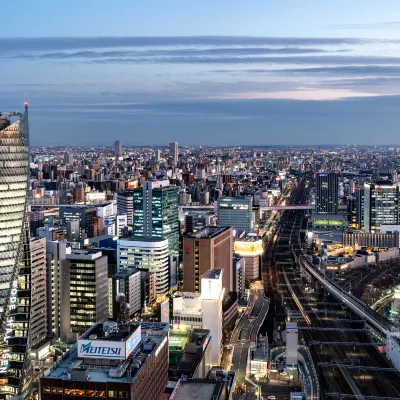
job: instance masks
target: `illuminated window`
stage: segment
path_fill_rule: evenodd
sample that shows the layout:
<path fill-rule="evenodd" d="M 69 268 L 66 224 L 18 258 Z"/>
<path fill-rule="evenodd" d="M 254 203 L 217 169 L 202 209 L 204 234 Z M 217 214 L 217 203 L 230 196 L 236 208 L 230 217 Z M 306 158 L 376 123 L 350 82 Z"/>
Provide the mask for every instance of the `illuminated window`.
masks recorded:
<path fill-rule="evenodd" d="M 87 390 L 86 392 L 86 396 L 91 397 L 97 397 L 98 395 L 98 394 L 97 390 Z"/>
<path fill-rule="evenodd" d="M 43 389 L 43 393 L 50 393 L 50 387 L 44 386 Z"/>

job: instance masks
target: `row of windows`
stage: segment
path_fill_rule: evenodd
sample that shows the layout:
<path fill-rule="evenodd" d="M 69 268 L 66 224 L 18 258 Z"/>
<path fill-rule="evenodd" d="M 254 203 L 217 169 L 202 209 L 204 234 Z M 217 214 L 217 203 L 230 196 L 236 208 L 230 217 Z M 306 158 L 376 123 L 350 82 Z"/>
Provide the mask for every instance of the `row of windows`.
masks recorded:
<path fill-rule="evenodd" d="M 100 397 L 104 398 L 106 393 L 105 391 L 101 390 L 92 390 L 74 389 L 70 389 L 58 387 L 54 387 L 44 386 L 43 389 L 43 393 L 47 393 L 60 394 L 78 396 L 96 397 Z M 128 392 L 124 391 L 118 391 L 108 390 L 108 397 L 121 398 L 128 398 Z"/>

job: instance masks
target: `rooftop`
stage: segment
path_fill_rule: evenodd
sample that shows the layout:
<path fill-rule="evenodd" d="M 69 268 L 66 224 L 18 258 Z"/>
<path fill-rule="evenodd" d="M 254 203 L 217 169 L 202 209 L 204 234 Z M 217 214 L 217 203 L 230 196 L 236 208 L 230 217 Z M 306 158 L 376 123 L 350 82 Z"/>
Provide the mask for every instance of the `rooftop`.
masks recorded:
<path fill-rule="evenodd" d="M 192 382 L 182 382 L 178 389 L 174 398 L 176 400 L 185 400 L 189 399 L 194 400 L 212 400 L 214 392 L 217 388 L 217 383 L 200 382 L 196 382 L 190 381 Z"/>
<path fill-rule="evenodd" d="M 112 359 L 100 359 L 95 356 L 87 358 L 78 357 L 78 345 L 74 345 L 61 360 L 57 362 L 42 375 L 41 379 L 83 380 L 89 380 L 93 382 L 118 382 L 129 383 L 133 381 L 139 371 L 153 352 L 159 352 L 168 342 L 167 332 L 169 328 L 168 324 L 152 322 L 154 323 L 133 324 L 131 328 L 126 328 L 112 337 L 108 338 L 104 336 L 104 329 L 103 324 L 97 324 L 86 332 L 79 340 L 82 340 L 96 334 L 103 335 L 99 337 L 101 341 L 107 340 L 116 341 L 119 337 L 122 342 L 141 326 L 141 334 L 139 342 L 130 353 L 127 359 L 120 360 Z"/>
<path fill-rule="evenodd" d="M 232 228 L 228 227 L 214 227 L 208 226 L 204 228 L 197 231 L 197 232 L 186 235 L 186 237 L 195 238 L 199 238 L 197 239 L 204 238 L 213 238 L 224 232 Z"/>
<path fill-rule="evenodd" d="M 201 278 L 210 279 L 219 279 L 221 274 L 222 270 L 218 268 L 214 268 L 206 272 Z"/>

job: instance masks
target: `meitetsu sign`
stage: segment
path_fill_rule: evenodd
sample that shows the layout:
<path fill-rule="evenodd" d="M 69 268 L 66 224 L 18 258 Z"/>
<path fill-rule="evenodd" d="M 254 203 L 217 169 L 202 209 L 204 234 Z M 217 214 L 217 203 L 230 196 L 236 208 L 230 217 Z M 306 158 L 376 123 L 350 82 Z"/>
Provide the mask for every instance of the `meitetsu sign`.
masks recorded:
<path fill-rule="evenodd" d="M 78 357 L 83 358 L 115 359 L 126 359 L 141 341 L 141 328 L 139 327 L 123 341 L 104 340 L 98 339 L 78 339 Z"/>

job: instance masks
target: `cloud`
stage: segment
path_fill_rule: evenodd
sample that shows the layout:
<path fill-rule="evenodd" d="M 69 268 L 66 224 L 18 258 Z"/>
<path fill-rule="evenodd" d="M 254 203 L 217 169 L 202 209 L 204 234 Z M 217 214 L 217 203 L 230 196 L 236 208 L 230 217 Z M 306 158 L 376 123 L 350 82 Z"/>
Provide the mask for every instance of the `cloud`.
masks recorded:
<path fill-rule="evenodd" d="M 292 74 L 315 74 L 338 75 L 359 75 L 363 76 L 374 75 L 400 75 L 400 67 L 391 65 L 362 65 L 358 66 L 354 65 L 345 65 L 347 66 L 327 67 L 301 68 L 291 68 L 275 70 L 273 72 Z M 381 58 L 381 63 L 399 64 L 399 58 L 394 59 L 392 58 Z M 379 64 L 377 59 L 374 63 L 372 58 L 368 58 L 369 63 Z M 271 70 L 267 70 L 266 72 L 271 72 Z"/>
<path fill-rule="evenodd" d="M 125 58 L 129 57 L 133 59 L 138 58 L 169 57 L 179 56 L 182 57 L 211 57 L 228 55 L 229 56 L 256 56 L 274 54 L 278 55 L 295 54 L 304 54 L 323 53 L 328 51 L 326 49 L 318 48 L 296 47 L 280 47 L 276 48 L 266 47 L 239 47 L 234 48 L 208 48 L 164 49 L 137 50 L 121 51 L 114 50 L 108 51 L 93 51 L 89 50 L 72 52 L 59 52 L 35 54 L 33 53 L 20 53 L 9 56 L 9 58 L 34 59 L 93 59 L 117 57 Z M 343 49 L 332 51 L 341 53 L 349 50 Z"/>
<path fill-rule="evenodd" d="M 365 92 L 356 92 L 349 90 L 342 90 L 338 89 L 334 90 L 326 89 L 313 89 L 307 88 L 305 89 L 300 89 L 291 91 L 269 92 L 253 92 L 239 93 L 215 96 L 211 97 L 213 99 L 255 99 L 287 99 L 307 101 L 338 100 L 350 98 L 367 97 L 379 97 L 381 94 Z"/>
<path fill-rule="evenodd" d="M 382 22 L 369 23 L 351 24 L 341 24 L 331 25 L 331 27 L 336 27 L 344 29 L 368 29 L 395 28 L 399 28 L 400 26 L 400 21 L 384 21 Z"/>
<path fill-rule="evenodd" d="M 0 38 L 0 47 L 1 53 L 9 52 L 28 51 L 70 51 L 86 49 L 127 48 L 167 47 L 176 46 L 305 46 L 328 45 L 350 45 L 371 42 L 367 39 L 347 38 L 316 38 L 264 37 L 242 36 L 164 36 L 160 37 L 69 37 L 25 38 Z"/>

